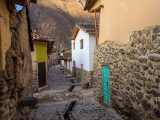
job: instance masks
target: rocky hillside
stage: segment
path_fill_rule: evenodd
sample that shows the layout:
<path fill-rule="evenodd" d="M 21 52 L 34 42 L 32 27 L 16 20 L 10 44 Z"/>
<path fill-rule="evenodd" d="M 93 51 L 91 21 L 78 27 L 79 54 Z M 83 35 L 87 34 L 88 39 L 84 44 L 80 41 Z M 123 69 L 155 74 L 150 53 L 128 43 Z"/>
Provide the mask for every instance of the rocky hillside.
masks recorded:
<path fill-rule="evenodd" d="M 86 0 L 73 0 L 76 1 L 78 4 L 79 5 L 82 7 L 86 6 L 85 5 Z"/>
<path fill-rule="evenodd" d="M 32 4 L 29 8 L 30 15 L 32 27 L 34 29 L 38 29 L 38 32 L 46 36 L 52 37 L 56 42 L 54 45 L 58 44 L 56 43 L 62 44 L 62 47 L 65 48 L 69 48 L 71 47 L 71 43 L 70 38 L 72 34 L 74 29 L 75 23 L 86 22 L 94 22 L 94 19 L 93 14 L 90 14 L 82 9 L 85 3 L 85 0 L 38 0 L 38 2 L 35 6 L 35 4 Z"/>

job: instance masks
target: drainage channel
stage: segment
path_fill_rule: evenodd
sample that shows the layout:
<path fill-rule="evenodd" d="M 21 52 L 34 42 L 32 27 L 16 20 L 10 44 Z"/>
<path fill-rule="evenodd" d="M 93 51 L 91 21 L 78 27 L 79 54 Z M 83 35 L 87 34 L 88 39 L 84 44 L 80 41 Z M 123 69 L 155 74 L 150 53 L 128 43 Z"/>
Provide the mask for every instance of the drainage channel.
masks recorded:
<path fill-rule="evenodd" d="M 70 105 L 69 105 L 67 110 L 66 111 L 64 115 L 64 120 L 73 120 L 71 119 L 69 113 L 70 115 L 77 101 L 71 101 Z"/>
<path fill-rule="evenodd" d="M 77 101 L 71 101 L 71 102 L 66 111 L 65 112 L 64 116 L 64 120 L 73 120 L 71 119 L 69 113 L 70 115 Z M 72 92 L 75 86 L 71 86 L 68 90 L 70 91 L 68 92 Z M 70 80 L 72 81 L 70 82 L 74 84 L 75 83 L 74 80 Z"/>
<path fill-rule="evenodd" d="M 71 86 L 68 90 L 70 91 L 68 92 L 72 92 L 72 90 L 73 90 L 75 86 Z M 71 81 L 72 83 L 76 83 L 72 80 Z"/>

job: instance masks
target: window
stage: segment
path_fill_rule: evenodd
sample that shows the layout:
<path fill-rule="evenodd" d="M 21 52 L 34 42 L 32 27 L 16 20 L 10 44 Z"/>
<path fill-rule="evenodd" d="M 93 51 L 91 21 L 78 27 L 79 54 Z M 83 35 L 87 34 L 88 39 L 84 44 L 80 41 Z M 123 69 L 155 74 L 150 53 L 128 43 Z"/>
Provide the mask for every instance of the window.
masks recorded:
<path fill-rule="evenodd" d="M 75 42 L 73 42 L 73 50 L 75 50 Z"/>
<path fill-rule="evenodd" d="M 80 40 L 80 49 L 83 49 L 83 40 L 84 39 Z"/>

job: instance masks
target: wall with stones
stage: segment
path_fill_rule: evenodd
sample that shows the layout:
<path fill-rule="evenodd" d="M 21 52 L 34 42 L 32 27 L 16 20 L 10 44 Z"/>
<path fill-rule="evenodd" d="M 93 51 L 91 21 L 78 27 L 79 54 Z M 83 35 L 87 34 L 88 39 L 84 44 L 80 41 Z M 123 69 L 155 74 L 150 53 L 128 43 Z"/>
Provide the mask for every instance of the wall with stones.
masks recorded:
<path fill-rule="evenodd" d="M 23 120 L 27 119 L 28 114 L 29 116 L 30 111 L 29 107 L 24 107 L 18 106 L 18 102 L 20 98 L 27 97 L 31 97 L 33 96 L 32 83 L 33 78 L 32 77 L 32 62 L 31 57 L 29 43 L 28 26 L 26 12 L 25 6 L 22 11 L 20 11 L 17 13 L 13 11 L 10 14 L 10 21 L 11 40 L 11 48 L 7 51 L 6 56 L 6 61 L 5 70 L 0 72 L 0 120 L 11 120 L 9 119 L 16 120 L 24 119 Z"/>
<path fill-rule="evenodd" d="M 160 26 L 153 26 L 140 31 L 134 31 L 130 37 L 129 42 L 124 46 L 120 46 L 110 41 L 106 41 L 100 45 L 95 45 L 93 68 L 94 66 L 93 81 L 94 93 L 94 97 L 97 101 L 102 102 L 103 100 L 103 94 L 102 73 L 102 66 L 104 65 L 110 67 L 110 81 L 111 99 L 111 103 L 114 108 L 120 109 L 132 115 L 136 120 L 140 120 L 144 119 L 147 120 L 151 120 L 155 119 L 156 120 L 160 119 L 160 86 L 159 82 L 160 78 Z"/>
<path fill-rule="evenodd" d="M 87 71 L 83 69 L 83 79 L 82 76 L 82 69 L 76 68 L 76 77 L 78 81 L 79 79 L 79 82 L 85 81 L 89 82 L 89 86 L 92 87 L 93 87 L 93 71 Z"/>

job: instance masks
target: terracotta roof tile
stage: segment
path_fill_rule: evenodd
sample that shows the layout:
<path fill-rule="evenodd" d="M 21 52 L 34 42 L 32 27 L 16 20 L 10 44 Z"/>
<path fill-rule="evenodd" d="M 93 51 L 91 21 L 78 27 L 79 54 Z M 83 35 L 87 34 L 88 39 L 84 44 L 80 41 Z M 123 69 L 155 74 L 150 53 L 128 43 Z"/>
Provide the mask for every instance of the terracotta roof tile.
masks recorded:
<path fill-rule="evenodd" d="M 42 34 L 34 33 L 33 31 L 32 36 L 33 40 L 38 41 L 49 42 L 53 42 L 54 40 L 49 37 L 43 36 Z"/>
<path fill-rule="evenodd" d="M 76 24 L 76 26 L 77 27 L 85 31 L 86 32 L 95 32 L 95 23 L 80 23 Z"/>

